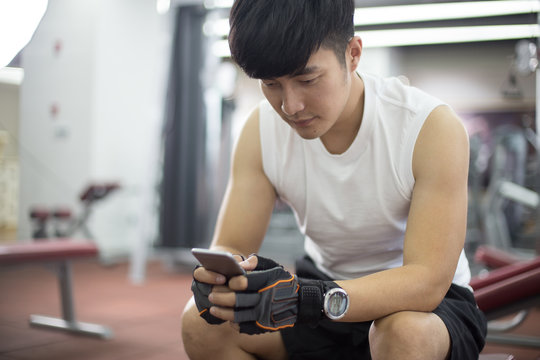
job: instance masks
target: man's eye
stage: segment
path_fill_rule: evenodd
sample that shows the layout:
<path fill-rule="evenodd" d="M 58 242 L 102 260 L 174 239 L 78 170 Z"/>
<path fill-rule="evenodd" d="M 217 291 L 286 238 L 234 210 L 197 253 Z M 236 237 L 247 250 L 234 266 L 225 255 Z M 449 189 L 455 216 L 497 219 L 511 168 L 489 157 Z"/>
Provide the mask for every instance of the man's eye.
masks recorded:
<path fill-rule="evenodd" d="M 311 84 L 315 82 L 318 78 L 316 76 L 315 78 L 305 79 L 304 79 L 300 81 L 304 84 Z"/>

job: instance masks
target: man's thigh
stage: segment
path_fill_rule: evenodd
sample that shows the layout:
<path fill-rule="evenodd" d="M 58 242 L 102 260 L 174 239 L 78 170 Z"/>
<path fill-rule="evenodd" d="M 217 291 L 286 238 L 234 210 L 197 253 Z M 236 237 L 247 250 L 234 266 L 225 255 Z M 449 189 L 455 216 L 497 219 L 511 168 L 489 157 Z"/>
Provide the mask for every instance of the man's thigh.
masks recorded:
<path fill-rule="evenodd" d="M 302 360 L 306 359 L 313 360 L 349 360 L 370 359 L 370 355 L 368 337 L 371 322 L 354 323 L 338 322 L 333 322 L 329 320 L 322 320 L 316 328 L 306 324 L 298 324 L 291 328 L 281 330 L 284 343 L 291 360 Z"/>

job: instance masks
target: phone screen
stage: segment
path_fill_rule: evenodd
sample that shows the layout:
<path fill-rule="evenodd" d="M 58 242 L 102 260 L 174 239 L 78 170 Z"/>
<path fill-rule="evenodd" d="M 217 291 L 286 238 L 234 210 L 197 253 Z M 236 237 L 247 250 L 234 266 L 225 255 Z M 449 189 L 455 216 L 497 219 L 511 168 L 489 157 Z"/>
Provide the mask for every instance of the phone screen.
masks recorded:
<path fill-rule="evenodd" d="M 245 270 L 241 267 L 231 253 L 205 249 L 195 248 L 191 252 L 205 269 L 224 275 L 229 278 L 235 276 L 246 274 Z"/>

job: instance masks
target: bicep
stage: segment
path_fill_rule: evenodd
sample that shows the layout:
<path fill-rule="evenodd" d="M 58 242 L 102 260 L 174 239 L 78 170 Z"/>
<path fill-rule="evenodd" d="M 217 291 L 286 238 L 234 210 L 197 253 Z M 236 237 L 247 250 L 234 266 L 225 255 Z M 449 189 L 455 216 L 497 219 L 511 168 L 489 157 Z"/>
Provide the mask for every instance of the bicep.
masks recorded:
<path fill-rule="evenodd" d="M 227 189 L 219 213 L 212 246 L 236 251 L 246 255 L 258 251 L 264 237 L 272 212 L 276 197 L 274 189 L 263 171 L 260 143 L 258 112 L 254 112 L 246 122 L 234 149 L 230 174 Z"/>
<path fill-rule="evenodd" d="M 404 265 L 417 265 L 425 268 L 429 280 L 442 287 L 441 292 L 452 280 L 465 239 L 467 215 L 467 182 L 469 151 L 467 134 L 460 120 L 448 107 L 442 106 L 434 110 L 428 118 L 421 131 L 415 147 L 413 159 L 413 169 L 415 181 L 404 244 Z"/>

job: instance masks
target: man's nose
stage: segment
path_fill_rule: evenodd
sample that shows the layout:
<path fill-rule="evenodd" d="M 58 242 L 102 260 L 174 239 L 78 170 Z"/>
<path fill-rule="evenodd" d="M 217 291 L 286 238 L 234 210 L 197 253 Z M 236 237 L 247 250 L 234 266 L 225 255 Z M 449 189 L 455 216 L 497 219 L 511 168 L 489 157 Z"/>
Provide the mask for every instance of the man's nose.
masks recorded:
<path fill-rule="evenodd" d="M 301 96 L 297 92 L 292 89 L 284 89 L 283 93 L 282 100 L 281 110 L 286 116 L 291 117 L 302 111 L 304 108 L 303 100 Z"/>

